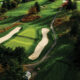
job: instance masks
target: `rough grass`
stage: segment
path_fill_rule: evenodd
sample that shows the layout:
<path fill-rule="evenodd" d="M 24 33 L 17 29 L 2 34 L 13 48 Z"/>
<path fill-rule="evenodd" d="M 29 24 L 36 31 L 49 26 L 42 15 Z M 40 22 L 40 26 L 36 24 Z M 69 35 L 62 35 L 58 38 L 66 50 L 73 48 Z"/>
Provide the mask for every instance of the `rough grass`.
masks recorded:
<path fill-rule="evenodd" d="M 42 7 L 44 5 L 47 7 L 43 9 L 40 10 L 42 11 L 38 14 L 43 17 L 39 19 L 32 22 L 26 23 L 25 23 L 22 25 L 20 26 L 23 27 L 23 30 L 18 34 L 17 35 L 27 36 L 28 37 L 37 39 L 36 42 L 33 40 L 31 40 L 27 38 L 19 37 L 15 35 L 15 37 L 14 37 L 10 40 L 4 43 L 4 44 L 6 47 L 10 47 L 14 49 L 15 48 L 19 46 L 25 47 L 24 48 L 28 51 L 30 48 L 31 47 L 33 46 L 40 40 L 39 37 L 41 34 L 37 34 L 38 31 L 39 33 L 39 29 L 41 32 L 41 28 L 46 27 L 48 27 L 49 28 L 51 20 L 53 19 L 54 15 L 57 11 L 57 10 L 55 9 L 59 7 L 61 3 L 57 1 L 56 2 L 55 4 L 53 3 L 48 2 L 45 0 L 46 1 L 40 0 L 39 3 Z M 7 26 L 8 25 L 10 25 L 19 19 L 20 19 L 24 16 L 23 15 L 27 14 L 28 10 L 31 6 L 32 5 L 36 2 L 35 1 L 31 1 L 31 2 L 21 4 L 16 8 L 7 12 L 7 13 L 4 14 L 10 17 L 9 18 L 5 20 L 0 22 L 0 26 L 3 28 Z M 15 42 L 15 46 L 14 44 Z"/>
<path fill-rule="evenodd" d="M 38 74 L 35 80 L 80 80 L 80 79 L 77 79 L 77 77 L 78 71 L 73 68 L 75 67 L 70 67 L 66 62 L 66 65 L 63 61 L 67 62 L 66 61 L 71 64 L 71 62 L 69 62 L 69 59 L 72 54 L 70 53 L 73 51 L 74 47 L 72 43 L 73 42 L 68 39 L 70 38 L 67 38 L 67 35 L 64 35 L 60 37 L 58 35 L 60 33 L 60 29 L 64 33 L 64 26 L 62 26 L 61 25 L 62 30 L 59 27 L 59 30 L 58 30 L 57 31 L 55 26 L 55 28 L 57 35 L 57 39 L 58 39 L 57 44 L 56 46 L 50 54 L 49 57 L 51 54 L 51 57 L 41 64 L 36 67 L 36 70 L 39 66 L 40 70 L 39 72 L 38 70 Z M 39 4 L 42 6 L 43 5 L 47 6 L 43 9 L 40 10 L 42 11 L 38 14 L 43 17 L 39 19 L 32 22 L 26 23 L 25 23 L 22 25 L 21 25 L 23 28 L 23 30 L 19 33 L 13 37 L 13 38 L 3 44 L 7 47 L 10 47 L 14 49 L 15 48 L 19 46 L 21 46 L 25 48 L 28 56 L 29 55 L 33 52 L 33 51 L 37 44 L 41 38 L 41 28 L 45 27 L 49 28 L 50 24 L 50 23 L 52 20 L 54 16 L 58 11 L 57 8 L 61 5 L 62 1 L 63 0 L 58 0 L 55 2 L 51 3 L 45 0 L 39 0 Z M 17 20 L 20 19 L 20 15 L 22 17 L 24 15 L 28 12 L 28 8 L 30 8 L 34 3 L 34 1 L 26 3 L 23 4 L 20 4 L 18 8 L 16 8 L 13 10 L 8 11 L 5 15 L 8 15 L 9 17 L 9 18 L 5 20 L 0 22 L 0 25 L 4 26 L 5 25 L 5 26 L 11 24 Z M 39 59 L 34 62 L 36 62 L 43 57 L 46 52 L 48 48 L 48 46 L 52 45 L 51 44 L 52 43 L 49 43 L 50 45 L 47 46 L 46 47 L 42 53 Z M 29 38 L 34 38 L 37 40 L 35 41 Z M 52 42 L 52 40 L 53 42 L 52 37 L 50 38 L 50 42 Z M 24 36 L 28 38 L 26 38 L 20 37 L 18 36 Z M 79 2 L 78 4 L 78 9 L 79 7 Z M 67 27 L 65 28 L 66 30 L 67 28 Z M 6 24 L 4 24 L 5 22 Z M 53 35 L 49 35 L 51 36 Z"/>

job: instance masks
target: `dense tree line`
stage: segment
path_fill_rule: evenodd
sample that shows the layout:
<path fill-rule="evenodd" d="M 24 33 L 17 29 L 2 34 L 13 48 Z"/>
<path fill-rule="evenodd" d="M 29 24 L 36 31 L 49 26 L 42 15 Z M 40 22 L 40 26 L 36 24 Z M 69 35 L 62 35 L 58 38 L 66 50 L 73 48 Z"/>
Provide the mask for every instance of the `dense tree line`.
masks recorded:
<path fill-rule="evenodd" d="M 65 5 L 64 4 L 63 9 L 70 10 L 78 9 L 77 8 L 77 2 L 75 1 L 72 2 L 72 0 L 68 0 L 67 5 Z"/>
<path fill-rule="evenodd" d="M 32 0 L 4 0 L 0 9 L 0 15 L 4 13 L 8 10 L 15 8 L 19 5 L 18 4 L 23 2 L 24 3 Z"/>
<path fill-rule="evenodd" d="M 4 71 L 4 75 L 0 76 L 0 80 L 24 80 L 23 75 L 24 77 L 25 73 L 24 74 L 23 69 L 21 65 L 25 62 L 26 58 L 26 54 L 24 48 L 18 47 L 14 50 L 13 50 L 10 48 L 5 48 L 4 46 L 0 46 L 0 64 L 2 65 L 2 69 L 3 68 L 5 72 Z"/>
<path fill-rule="evenodd" d="M 73 64 L 80 69 L 80 21 L 79 23 L 80 17 L 80 12 L 78 11 L 73 11 L 72 16 L 70 18 L 70 27 L 71 25 L 70 38 L 72 38 L 74 40 L 75 37 L 74 49 L 74 53 L 73 51 L 74 54 L 73 57 L 74 58 L 73 63 Z"/>

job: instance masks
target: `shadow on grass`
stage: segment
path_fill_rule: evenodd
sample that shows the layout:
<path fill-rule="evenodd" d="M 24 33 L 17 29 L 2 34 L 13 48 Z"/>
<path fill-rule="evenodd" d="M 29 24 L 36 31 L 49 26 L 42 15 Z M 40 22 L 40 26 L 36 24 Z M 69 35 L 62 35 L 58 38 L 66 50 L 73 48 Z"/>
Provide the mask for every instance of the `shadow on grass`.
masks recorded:
<path fill-rule="evenodd" d="M 41 26 L 46 25 L 50 25 L 51 22 L 55 15 L 50 15 L 46 17 L 43 17 L 30 23 L 31 24 L 37 24 Z"/>
<path fill-rule="evenodd" d="M 30 37 L 26 36 L 16 35 L 14 35 L 18 37 L 27 38 L 33 40 L 35 40 L 36 42 L 37 39 Z"/>
<path fill-rule="evenodd" d="M 3 21 L 0 22 L 0 24 L 2 24 L 13 23 L 23 18 L 25 16 L 23 15 L 19 16 L 12 16 L 8 18 Z"/>

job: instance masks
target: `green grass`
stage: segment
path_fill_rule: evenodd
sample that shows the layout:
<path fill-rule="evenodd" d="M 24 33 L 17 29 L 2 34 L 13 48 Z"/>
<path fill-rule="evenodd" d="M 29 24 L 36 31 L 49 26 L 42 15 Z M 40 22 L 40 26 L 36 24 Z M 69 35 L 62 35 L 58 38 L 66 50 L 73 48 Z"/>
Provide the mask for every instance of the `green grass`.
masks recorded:
<path fill-rule="evenodd" d="M 26 23 L 25 23 L 22 25 L 20 26 L 23 27 L 23 30 L 18 34 L 17 35 L 27 36 L 33 38 L 37 39 L 37 41 L 32 40 L 25 38 L 27 39 L 15 36 L 16 37 L 14 37 L 10 40 L 4 43 L 4 44 L 6 47 L 10 47 L 14 49 L 15 48 L 19 46 L 20 46 L 24 47 L 27 51 L 31 49 L 30 48 L 33 46 L 34 48 L 34 45 L 38 42 L 40 41 L 38 40 L 42 39 L 38 37 L 42 35 L 41 34 L 37 34 L 40 30 L 41 32 L 41 28 L 45 27 L 49 28 L 51 20 L 53 19 L 54 15 L 57 11 L 54 11 L 54 9 L 58 8 L 58 5 L 59 7 L 61 3 L 57 1 L 56 0 L 56 4 L 52 3 L 51 5 L 51 3 L 47 3 L 47 1 L 46 0 L 42 1 L 44 0 L 40 0 L 39 3 L 41 6 L 44 5 L 47 7 L 45 9 L 41 9 L 41 12 L 38 14 L 42 16 L 43 17 L 39 19 L 32 22 Z M 7 13 L 4 14 L 7 16 L 8 16 L 10 17 L 5 20 L 0 22 L 0 24 L 1 28 L 5 28 L 6 26 L 10 25 L 14 22 L 21 18 L 22 17 L 24 17 L 22 16 L 28 13 L 28 10 L 31 6 L 32 5 L 36 2 L 35 1 L 31 1 L 31 2 L 21 4 L 16 8 L 7 12 Z M 32 49 L 34 49 L 33 47 Z"/>
<path fill-rule="evenodd" d="M 50 54 L 49 56 L 51 56 L 50 58 L 45 61 L 41 64 L 36 67 L 40 67 L 41 69 L 42 70 L 38 71 L 38 75 L 35 80 L 79 80 L 76 77 L 78 73 L 78 71 L 73 69 L 75 68 L 73 67 L 69 67 L 69 65 L 64 63 L 65 62 L 60 62 L 63 61 L 70 63 L 72 62 L 69 62 L 69 56 L 73 55 L 71 54 L 74 48 L 73 43 L 73 41 L 70 41 L 68 37 L 67 39 L 67 35 L 65 35 L 61 37 L 58 36 L 58 34 L 63 33 L 67 28 L 68 27 L 64 28 L 64 26 L 59 26 L 61 27 L 57 30 L 56 31 L 56 26 L 55 28 L 57 36 L 57 44 L 56 46 Z M 11 47 L 12 49 L 16 49 L 15 48 L 20 46 L 25 48 L 27 56 L 31 54 L 34 50 L 36 46 L 41 39 L 41 29 L 45 27 L 48 28 L 50 28 L 50 24 L 54 16 L 58 11 L 57 8 L 61 5 L 62 1 L 63 0 L 58 0 L 55 2 L 51 3 L 46 0 L 38 0 L 38 1 L 41 6 L 44 5 L 47 7 L 45 9 L 41 9 L 41 13 L 40 11 L 39 15 L 42 16 L 41 18 L 32 22 L 24 23 L 23 25 L 19 25 L 24 28 L 16 35 L 12 38 L 3 44 L 4 45 L 7 47 Z M 10 17 L 9 18 L 5 20 L 0 22 L 1 29 L 2 28 L 3 28 L 7 26 L 12 24 L 14 22 L 21 18 L 24 15 L 28 13 L 28 9 L 36 2 L 32 1 L 30 2 L 21 4 L 16 8 L 7 12 L 7 13 L 4 14 Z M 44 50 L 40 56 L 40 58 L 33 62 L 36 62 L 40 60 L 44 55 L 50 47 L 52 44 L 54 38 L 53 37 L 52 32 L 50 32 L 49 35 L 50 39 L 49 43 Z M 0 34 L 0 37 L 4 36 L 5 34 L 10 33 L 8 32 L 12 30 L 10 30 L 2 34 Z M 78 2 L 78 9 L 80 9 L 80 5 Z M 22 37 L 18 37 L 20 36 L 24 36 L 27 38 Z M 70 14 L 66 14 L 69 16 L 70 16 Z M 63 11 L 62 15 L 64 13 Z M 26 60 L 28 61 L 27 63 L 30 61 Z M 32 40 L 35 39 L 37 40 Z M 31 38 L 33 39 L 30 39 Z M 31 61 L 30 62 L 31 64 Z"/>
<path fill-rule="evenodd" d="M 35 44 L 35 42 L 37 41 L 33 40 L 38 38 L 37 31 L 37 27 L 33 28 L 35 27 L 27 27 L 27 29 L 22 31 L 21 33 L 17 34 L 17 36 L 15 35 L 16 36 L 12 39 L 8 41 L 4 44 L 6 47 L 12 47 L 10 48 L 15 49 L 17 47 L 24 47 L 26 50 L 27 52 L 31 47 L 31 46 Z M 22 36 L 24 37 L 19 37 Z M 32 34 L 31 35 L 31 33 L 32 33 Z M 33 39 L 30 39 L 31 38 Z"/>

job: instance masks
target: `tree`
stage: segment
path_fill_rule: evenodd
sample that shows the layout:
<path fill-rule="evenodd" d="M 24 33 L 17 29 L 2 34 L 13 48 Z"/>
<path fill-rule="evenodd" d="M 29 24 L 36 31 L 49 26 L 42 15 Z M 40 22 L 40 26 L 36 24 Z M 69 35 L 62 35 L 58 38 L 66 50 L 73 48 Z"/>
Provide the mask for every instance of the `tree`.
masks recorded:
<path fill-rule="evenodd" d="M 72 8 L 73 10 L 76 9 L 77 9 L 77 2 L 75 1 L 74 0 Z"/>
<path fill-rule="evenodd" d="M 56 0 L 50 0 L 48 1 L 54 2 Z"/>
<path fill-rule="evenodd" d="M 79 32 L 80 27 L 79 29 L 80 25 L 79 24 L 80 16 L 80 12 L 77 11 L 73 11 L 72 16 L 70 18 L 70 24 L 71 28 L 70 35 L 73 35 L 71 36 L 77 37 Z"/>
<path fill-rule="evenodd" d="M 24 3 L 32 0 L 22 0 L 23 4 Z"/>
<path fill-rule="evenodd" d="M 79 23 L 76 21 L 74 21 L 71 26 L 70 36 L 71 35 L 76 37 L 78 33 L 78 29 Z M 76 24 L 75 25 L 75 23 L 76 23 Z"/>
<path fill-rule="evenodd" d="M 0 65 L 1 63 L 3 70 L 4 68 L 5 73 L 2 77 L 1 75 L 0 78 L 2 80 L 24 80 L 24 77 L 23 77 L 25 74 L 24 70 L 23 72 L 23 67 L 21 66 L 24 61 L 24 60 L 26 57 L 24 53 L 24 49 L 22 48 L 17 48 L 14 50 L 13 50 L 10 48 L 5 48 L 5 47 L 0 45 Z M 20 61 L 19 62 L 19 60 L 20 60 Z M 20 62 L 21 62 L 21 63 L 20 64 Z"/>
<path fill-rule="evenodd" d="M 26 58 L 26 56 L 25 49 L 21 47 L 17 47 L 13 52 L 15 58 L 16 57 L 20 64 L 24 63 Z"/>
<path fill-rule="evenodd" d="M 15 1 L 11 1 L 11 9 L 17 7 L 17 2 Z"/>
<path fill-rule="evenodd" d="M 36 2 L 35 5 L 37 12 L 40 12 L 40 6 L 38 2 Z"/>
<path fill-rule="evenodd" d="M 18 3 L 17 4 L 21 3 L 23 1 L 21 0 L 13 0 Z"/>
<path fill-rule="evenodd" d="M 73 63 L 74 61 L 75 66 L 79 67 L 80 69 L 80 34 L 77 38 L 77 41 L 75 45 L 75 50 L 74 48 L 75 52 L 74 50 L 75 53 L 74 58 L 75 56 Z"/>
<path fill-rule="evenodd" d="M 3 8 L 7 8 L 7 6 L 6 1 L 3 1 L 3 3 L 1 7 Z"/>
<path fill-rule="evenodd" d="M 68 5 L 67 3 L 66 9 L 69 10 L 73 9 L 73 4 L 71 0 L 68 0 Z"/>

